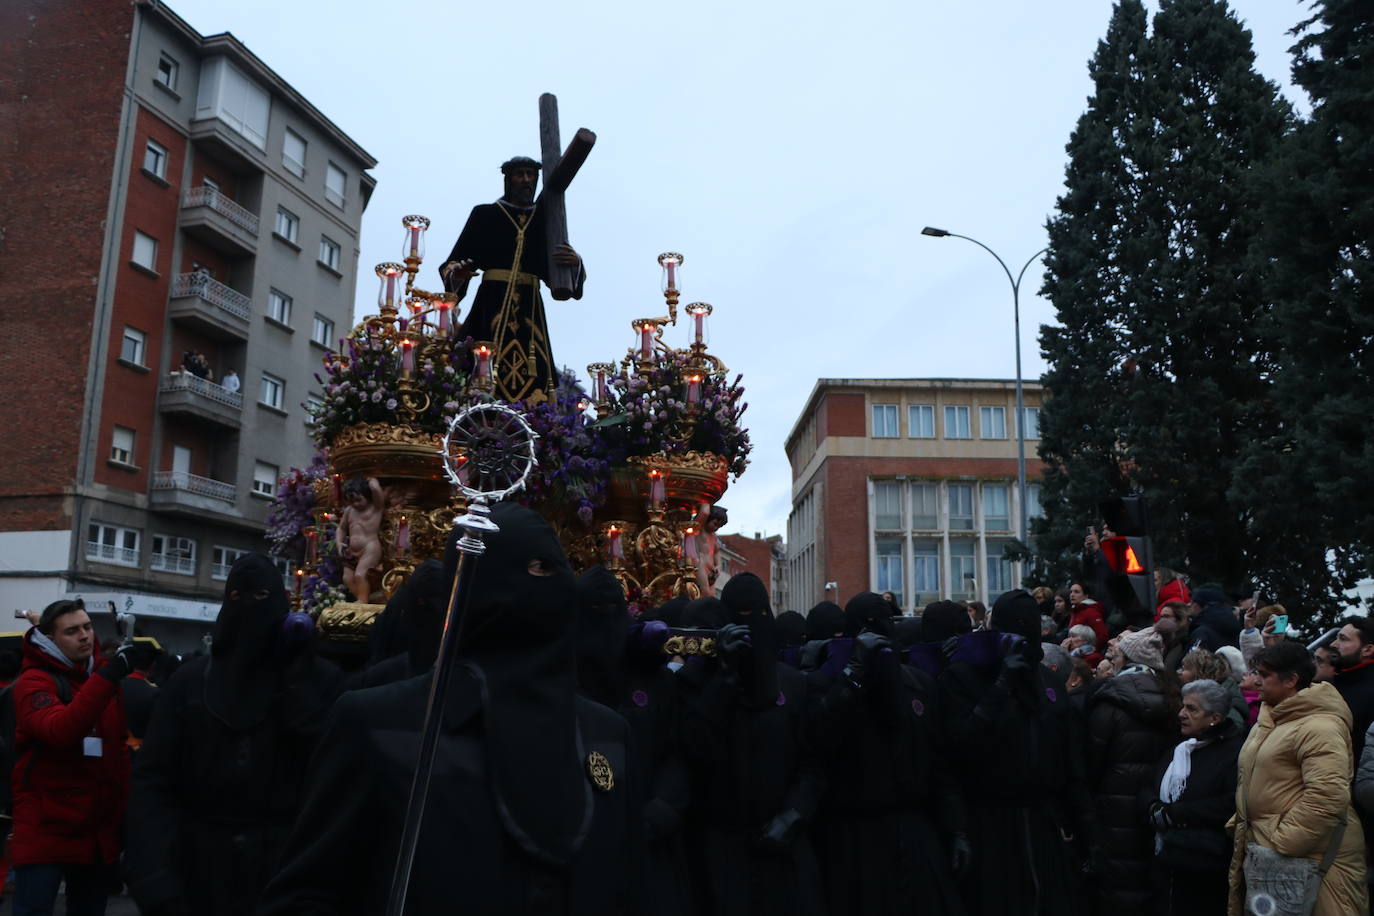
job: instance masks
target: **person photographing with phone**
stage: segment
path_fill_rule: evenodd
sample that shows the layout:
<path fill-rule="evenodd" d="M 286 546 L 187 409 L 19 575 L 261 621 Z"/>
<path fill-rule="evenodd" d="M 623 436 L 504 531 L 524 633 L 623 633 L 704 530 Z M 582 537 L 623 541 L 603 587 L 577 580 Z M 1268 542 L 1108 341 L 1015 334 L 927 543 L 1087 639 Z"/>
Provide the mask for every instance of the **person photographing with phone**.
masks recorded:
<path fill-rule="evenodd" d="M 51 914 L 60 886 L 65 879 L 67 913 L 79 916 L 104 913 L 109 888 L 117 882 L 116 866 L 122 846 L 120 830 L 128 798 L 130 759 L 126 745 L 127 727 L 119 682 L 133 670 L 132 646 L 125 646 L 109 659 L 98 658 L 99 648 L 89 616 L 80 600 L 59 600 L 47 606 L 24 638 L 23 668 L 13 687 L 17 760 L 12 776 L 13 832 L 10 854 L 15 870 L 14 914 Z"/>

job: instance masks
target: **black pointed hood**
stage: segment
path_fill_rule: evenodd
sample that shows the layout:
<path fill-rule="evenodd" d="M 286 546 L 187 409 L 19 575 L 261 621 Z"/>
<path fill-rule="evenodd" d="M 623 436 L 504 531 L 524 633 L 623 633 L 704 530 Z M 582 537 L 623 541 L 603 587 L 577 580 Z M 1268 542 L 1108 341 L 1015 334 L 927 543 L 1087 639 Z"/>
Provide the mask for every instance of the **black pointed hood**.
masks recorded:
<path fill-rule="evenodd" d="M 806 620 L 807 624 L 806 635 L 808 640 L 828 640 L 835 637 L 838 632 L 845 636 L 845 625 L 844 611 L 835 603 L 828 601 L 822 601 L 815 605 L 808 614 Z"/>
<path fill-rule="evenodd" d="M 577 624 L 577 670 L 579 687 L 587 697 L 615 709 L 621 699 L 625 645 L 630 622 L 625 594 L 619 580 L 605 567 L 598 565 L 584 572 L 577 580 L 578 615 Z"/>
<path fill-rule="evenodd" d="M 891 637 L 893 633 L 891 606 L 881 595 L 873 592 L 863 592 L 850 599 L 844 610 L 846 632 L 855 635 L 867 630 Z"/>
<path fill-rule="evenodd" d="M 259 724 L 271 714 L 275 700 L 281 691 L 283 669 L 292 660 L 282 650 L 282 630 L 290 605 L 282 575 L 270 558 L 260 552 L 242 555 L 232 566 L 225 584 L 225 597 L 212 632 L 212 649 L 205 680 L 205 703 L 210 712 L 233 729 L 246 730 Z"/>
<path fill-rule="evenodd" d="M 508 836 L 530 854 L 552 864 L 566 865 L 580 849 L 590 827 L 592 809 L 591 786 L 585 775 L 576 718 L 576 580 L 553 529 L 533 510 L 511 503 L 501 503 L 491 509 L 491 518 L 501 529 L 485 536 L 486 552 L 473 563 L 466 608 L 457 626 L 457 658 L 472 677 L 456 677 L 450 710 L 471 706 L 464 693 L 480 689 L 483 737 L 494 800 Z M 444 565 L 450 579 L 458 567 L 457 531 L 450 536 Z"/>
<path fill-rule="evenodd" d="M 748 625 L 750 638 L 748 662 L 743 668 L 741 675 L 747 701 L 756 706 L 763 707 L 776 703 L 778 695 L 777 661 L 778 649 L 777 634 L 767 588 L 757 575 L 746 572 L 731 577 L 722 590 L 721 600 L 730 612 L 730 623 Z"/>

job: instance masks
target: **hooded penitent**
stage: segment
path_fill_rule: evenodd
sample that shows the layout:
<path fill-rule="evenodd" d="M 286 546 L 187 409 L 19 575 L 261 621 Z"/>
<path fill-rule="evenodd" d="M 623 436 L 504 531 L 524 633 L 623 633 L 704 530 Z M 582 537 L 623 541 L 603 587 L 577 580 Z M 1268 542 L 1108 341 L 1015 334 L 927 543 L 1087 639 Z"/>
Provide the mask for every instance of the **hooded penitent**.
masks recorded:
<path fill-rule="evenodd" d="M 889 637 L 893 636 L 893 627 L 891 605 L 877 593 L 863 592 L 850 599 L 844 610 L 846 632 L 856 636 L 862 631 L 867 630 Z"/>
<path fill-rule="evenodd" d="M 767 589 L 758 576 L 747 572 L 731 577 L 722 591 L 722 600 L 730 614 L 730 623 L 748 625 L 750 651 L 742 666 L 741 681 L 746 702 L 756 707 L 775 705 L 778 695 L 777 664 L 777 635 Z"/>
<path fill-rule="evenodd" d="M 779 633 L 779 639 L 782 647 L 800 647 L 806 640 L 806 619 L 796 611 L 786 611 L 776 617 L 776 626 Z"/>
<path fill-rule="evenodd" d="M 231 728 L 242 731 L 254 727 L 267 718 L 281 690 L 283 669 L 292 660 L 284 645 L 283 626 L 290 608 L 281 573 L 268 557 L 258 552 L 241 556 L 232 566 L 226 581 L 224 602 L 213 629 L 212 651 L 205 678 L 205 703 L 210 712 Z"/>
<path fill-rule="evenodd" d="M 923 640 L 927 642 L 942 642 L 951 637 L 971 632 L 972 624 L 966 608 L 952 601 L 943 600 L 928 604 L 923 612 L 922 623 Z"/>
<path fill-rule="evenodd" d="M 579 753 L 575 709 L 576 580 L 552 528 L 533 510 L 503 502 L 492 509 L 491 518 L 501 530 L 485 537 L 486 550 L 470 568 L 470 581 L 462 586 L 468 595 L 457 628 L 457 659 L 471 677 L 455 677 L 448 711 L 455 713 L 479 691 L 486 758 L 496 808 L 509 837 L 528 853 L 553 864 L 566 864 L 580 848 L 589 829 L 593 804 Z M 450 578 L 458 566 L 457 531 L 450 537 L 444 565 Z"/>
<path fill-rule="evenodd" d="M 681 615 L 682 626 L 686 628 L 703 629 L 718 629 L 731 622 L 729 612 L 721 600 L 713 596 L 705 596 L 693 600 L 687 604 Z"/>
<path fill-rule="evenodd" d="M 613 573 L 598 564 L 585 572 L 577 579 L 577 671 L 579 687 L 587 697 L 614 709 L 620 703 L 622 688 L 622 664 L 629 621 L 624 591 Z"/>
<path fill-rule="evenodd" d="M 806 617 L 806 640 L 828 640 L 838 635 L 853 635 L 845 633 L 844 611 L 837 605 L 829 601 L 822 601 L 812 608 Z"/>

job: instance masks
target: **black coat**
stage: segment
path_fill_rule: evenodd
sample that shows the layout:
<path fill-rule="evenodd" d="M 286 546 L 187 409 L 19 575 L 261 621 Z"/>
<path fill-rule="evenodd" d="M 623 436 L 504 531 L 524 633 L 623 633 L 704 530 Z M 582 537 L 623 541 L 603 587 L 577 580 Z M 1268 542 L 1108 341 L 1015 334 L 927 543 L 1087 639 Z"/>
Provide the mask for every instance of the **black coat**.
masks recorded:
<path fill-rule="evenodd" d="M 1075 850 L 1062 835 L 1078 836 L 1086 822 L 1080 718 L 1070 704 L 1062 680 L 1042 666 L 1034 665 L 1021 682 L 999 681 L 999 662 L 989 666 L 955 662 L 939 677 L 947 702 L 952 758 L 958 762 L 960 780 L 968 807 L 974 863 L 964 883 L 966 907 L 975 916 L 1067 916 L 1074 913 L 1079 892 L 1076 881 Z"/>
<path fill-rule="evenodd" d="M 428 815 L 422 824 L 405 913 L 411 916 L 460 912 L 613 916 L 636 911 L 630 880 L 643 868 L 638 855 L 638 819 L 631 803 L 636 794 L 628 728 L 620 715 L 580 697 L 575 705 L 581 744 L 587 756 L 598 751 L 610 761 L 614 782 L 609 791 L 591 790 L 593 809 L 587 836 L 571 864 L 561 868 L 529 855 L 508 835 L 488 784 L 479 699 L 465 693 L 447 706 L 428 797 Z M 430 677 L 426 675 L 342 696 L 335 706 L 310 769 L 310 782 L 278 873 L 264 895 L 260 916 L 374 916 L 384 914 L 415 766 Z"/>
<path fill-rule="evenodd" d="M 1223 719 L 1208 741 L 1197 746 L 1192 752 L 1189 775 L 1179 798 L 1168 805 L 1169 816 L 1174 825 L 1172 832 L 1187 831 L 1193 843 L 1208 842 L 1203 833 L 1211 834 L 1211 842 L 1220 847 L 1230 847 L 1225 825 L 1235 811 L 1238 755 L 1244 742 L 1244 732 L 1228 719 Z M 1229 862 L 1209 863 L 1200 855 L 1176 855 L 1170 852 L 1162 856 L 1156 853 L 1153 869 L 1154 911 L 1158 916 L 1191 916 L 1195 914 L 1224 913 L 1227 905 Z M 1170 747 L 1163 754 L 1139 798 L 1138 813 L 1142 819 L 1147 816 L 1150 804 L 1159 799 L 1162 779 L 1172 761 L 1174 748 Z M 1188 848 L 1186 841 L 1179 844 L 1180 851 Z"/>
<path fill-rule="evenodd" d="M 267 719 L 248 731 L 231 728 L 209 710 L 205 702 L 207 657 L 198 657 L 181 666 L 160 693 L 141 750 L 137 753 L 129 808 L 126 862 L 131 893 L 146 910 L 180 899 L 198 914 L 231 916 L 251 912 L 276 865 L 306 783 L 312 778 L 309 762 L 330 705 L 340 689 L 341 675 L 331 663 L 311 657 L 301 659 Z"/>
<path fill-rule="evenodd" d="M 701 912 L 729 915 L 774 912 L 809 915 L 821 911 L 815 859 L 805 829 L 801 828 L 785 849 L 766 848 L 757 841 L 773 817 L 790 810 L 800 813 L 802 826 L 814 818 L 824 786 L 824 769 L 805 739 L 806 679 L 801 673 L 777 662 L 777 703 L 759 708 L 748 705 L 738 684 L 713 664 L 696 664 L 682 669 L 686 678 L 681 745 L 692 775 L 693 856 L 702 878 Z"/>
<path fill-rule="evenodd" d="M 690 785 L 687 767 L 678 746 L 680 711 L 679 684 L 657 653 L 652 666 L 637 657 L 625 666 L 625 700 L 616 708 L 630 726 L 635 746 L 635 758 L 642 763 L 644 778 L 635 782 L 640 791 L 637 803 L 642 813 L 645 847 L 645 881 L 655 913 L 667 916 L 692 912 L 692 884 L 687 863 L 684 828 L 690 801 Z"/>
<path fill-rule="evenodd" d="M 1148 785 L 1161 754 L 1178 742 L 1177 712 L 1154 673 L 1123 673 L 1104 682 L 1091 699 L 1088 714 L 1090 740 L 1088 778 L 1095 806 L 1095 834 L 1100 883 L 1099 911 L 1114 916 L 1144 916 L 1149 912 L 1151 895 L 1149 871 L 1153 848 L 1153 832 L 1139 809 L 1139 795 Z"/>
<path fill-rule="evenodd" d="M 1374 721 L 1374 663 L 1367 663 L 1359 667 L 1339 672 L 1332 683 L 1349 706 L 1352 716 L 1352 741 L 1353 761 L 1360 762 L 1365 743 L 1367 730 Z M 1362 821 L 1367 849 L 1374 849 L 1374 816 Z"/>
<path fill-rule="evenodd" d="M 1193 620 L 1190 626 L 1189 643 L 1190 648 L 1201 647 L 1213 652 L 1223 646 L 1237 646 L 1242 624 L 1230 607 L 1220 603 L 1212 603 L 1205 608 Z"/>
<path fill-rule="evenodd" d="M 825 886 L 828 916 L 926 913 L 935 916 L 965 912 L 950 864 L 951 836 L 967 832 L 967 819 L 952 757 L 947 752 L 947 729 L 939 689 L 931 676 L 897 663 L 894 656 L 890 671 L 866 678 L 863 687 L 817 670 L 809 676 L 814 696 L 810 716 L 813 742 L 826 762 L 828 787 L 812 835 Z"/>
<path fill-rule="evenodd" d="M 141 676 L 131 675 L 120 681 L 120 688 L 124 703 L 129 732 L 132 737 L 141 741 L 145 736 L 152 714 L 158 691 L 157 687 Z"/>

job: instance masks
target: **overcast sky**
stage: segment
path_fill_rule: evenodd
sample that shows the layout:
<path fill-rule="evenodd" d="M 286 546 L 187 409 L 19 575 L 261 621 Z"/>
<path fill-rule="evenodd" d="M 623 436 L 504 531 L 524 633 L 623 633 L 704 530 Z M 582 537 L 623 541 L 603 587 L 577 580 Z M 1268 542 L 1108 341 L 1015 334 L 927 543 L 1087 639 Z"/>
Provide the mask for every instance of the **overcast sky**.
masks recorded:
<path fill-rule="evenodd" d="M 684 253 L 683 300 L 712 302 L 711 351 L 745 376 L 754 449 L 752 467 L 724 496 L 735 532 L 785 533 L 791 488 L 783 443 L 818 377 L 1014 377 L 1011 287 L 994 260 L 968 241 L 921 237 L 927 223 L 980 239 L 1017 269 L 1046 242 L 1044 223 L 1062 189 L 1066 142 L 1092 88 L 1085 69 L 1112 11 L 1108 0 L 847 3 L 715 2 L 474 3 L 172 0 L 171 6 L 202 34 L 230 31 L 378 159 L 377 188 L 363 222 L 357 315 L 375 311 L 374 263 L 400 258 L 400 217 L 415 212 L 432 218 L 425 271 L 428 289 L 472 206 L 500 196 L 499 164 L 512 155 L 539 156 L 537 97 L 544 91 L 558 95 L 564 144 L 580 125 L 597 132 L 598 143 L 568 195 L 570 238 L 589 268 L 581 302 L 546 302 L 555 358 L 585 377 L 587 362 L 620 358 L 632 342 L 631 319 L 664 313 L 656 256 L 667 249 Z M 1295 0 L 1234 0 L 1232 7 L 1253 32 L 1260 71 L 1302 106 L 1289 78 L 1288 30 L 1306 15 Z M 1039 377 L 1038 327 L 1053 318 L 1035 265 L 1027 273 L 1021 304 L 1024 375 Z M 665 337 L 682 346 L 689 332 L 681 323 Z"/>

